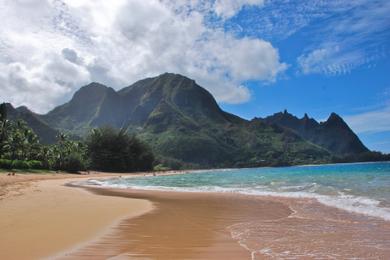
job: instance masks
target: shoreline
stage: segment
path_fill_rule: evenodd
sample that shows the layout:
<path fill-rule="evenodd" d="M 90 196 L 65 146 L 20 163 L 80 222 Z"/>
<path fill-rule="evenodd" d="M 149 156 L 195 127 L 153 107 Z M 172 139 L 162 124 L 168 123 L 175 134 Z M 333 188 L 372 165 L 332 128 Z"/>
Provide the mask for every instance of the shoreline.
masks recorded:
<path fill-rule="evenodd" d="M 315 200 L 323 206 L 345 211 L 351 214 L 357 214 L 363 217 L 374 218 L 381 220 L 390 222 L 390 212 L 379 207 L 372 211 L 374 209 L 354 207 L 354 201 L 349 201 L 348 198 L 340 198 L 328 196 L 323 194 L 299 192 L 297 193 L 288 193 L 290 192 L 281 193 L 270 191 L 256 193 L 235 190 L 231 191 L 211 190 L 192 190 L 185 187 L 163 187 L 147 186 L 145 187 L 141 186 L 129 187 L 101 186 L 98 184 L 82 184 L 76 184 L 76 186 L 96 188 L 97 187 L 109 189 L 122 189 L 124 190 L 129 189 L 147 191 L 188 193 L 210 193 L 233 194 L 255 197 L 264 197 L 288 199 L 300 199 Z M 207 172 L 213 170 L 192 170 L 190 171 L 185 170 L 181 171 L 168 171 L 163 174 L 156 175 L 152 173 L 147 173 L 142 176 L 144 177 L 148 177 L 176 175 Z M 119 177 L 124 179 L 129 178 L 142 177 L 138 175 L 134 176 L 135 175 L 129 176 L 124 175 Z M 226 171 L 233 170 L 235 169 L 217 169 L 213 171 Z M 357 195 L 356 199 L 371 199 L 364 197 L 358 197 Z M 119 176 L 112 176 L 115 178 Z"/>

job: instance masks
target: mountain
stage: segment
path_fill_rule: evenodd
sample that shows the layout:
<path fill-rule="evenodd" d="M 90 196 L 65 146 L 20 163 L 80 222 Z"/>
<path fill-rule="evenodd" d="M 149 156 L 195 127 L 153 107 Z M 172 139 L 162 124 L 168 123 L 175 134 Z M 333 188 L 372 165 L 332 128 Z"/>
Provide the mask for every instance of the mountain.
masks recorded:
<path fill-rule="evenodd" d="M 143 79 L 118 91 L 98 83 L 92 83 L 81 88 L 76 92 L 70 101 L 54 109 L 45 115 L 27 114 L 44 124 L 60 131 L 84 137 L 90 129 L 102 126 L 124 127 L 150 145 L 160 162 L 172 168 L 242 167 L 332 162 L 332 157 L 368 151 L 340 117 L 334 114 L 323 124 L 307 117 L 300 119 L 286 113 L 279 113 L 265 119 L 257 118 L 249 121 L 224 111 L 220 108 L 212 95 L 193 80 L 178 74 L 166 73 L 156 77 Z"/>
<path fill-rule="evenodd" d="M 330 154 L 322 148 L 307 142 L 297 135 L 276 126 L 272 126 L 262 123 L 248 121 L 224 111 L 220 108 L 212 95 L 193 80 L 177 74 L 166 73 L 157 77 L 144 79 L 118 91 L 97 83 L 92 83 L 83 87 L 77 91 L 69 102 L 56 108 L 45 115 L 40 115 L 40 119 L 58 130 L 83 136 L 92 128 L 107 125 L 117 127 L 128 127 L 129 131 L 136 134 L 150 145 L 162 162 L 176 168 L 183 165 L 187 167 L 222 167 L 268 165 L 281 165 L 308 162 L 322 162 L 330 158 Z"/>
<path fill-rule="evenodd" d="M 45 115 L 40 116 L 40 118 L 55 128 L 69 131 L 83 135 L 91 128 L 99 126 L 108 125 L 116 127 L 128 126 L 133 129 L 139 127 L 149 126 L 164 129 L 168 128 L 170 124 L 180 123 L 186 125 L 194 125 L 195 121 L 202 123 L 210 121 L 217 122 L 225 122 L 230 119 L 242 121 L 242 119 L 222 111 L 217 104 L 213 97 L 204 89 L 198 86 L 194 81 L 182 76 L 173 74 L 166 73 L 158 77 L 145 79 L 138 82 L 117 92 L 110 88 L 98 83 L 92 83 L 83 87 L 75 93 L 72 99 L 67 103 L 56 108 Z"/>
<path fill-rule="evenodd" d="M 33 131 L 37 134 L 39 138 L 41 143 L 49 144 L 56 142 L 56 136 L 58 135 L 58 131 L 54 129 L 49 126 L 39 118 L 39 116 L 30 111 L 27 107 L 23 106 L 16 108 L 14 108 L 11 104 L 7 103 L 6 106 L 8 118 L 11 120 L 16 120 L 20 119 L 25 121 Z"/>
<path fill-rule="evenodd" d="M 291 130 L 303 138 L 326 149 L 333 154 L 338 156 L 355 155 L 368 152 L 368 150 L 353 131 L 349 127 L 340 116 L 333 112 L 326 121 L 319 123 L 305 114 L 303 118 L 299 119 L 286 111 L 280 112 L 266 118 L 263 121 L 269 124 L 275 124 L 286 129 Z"/>

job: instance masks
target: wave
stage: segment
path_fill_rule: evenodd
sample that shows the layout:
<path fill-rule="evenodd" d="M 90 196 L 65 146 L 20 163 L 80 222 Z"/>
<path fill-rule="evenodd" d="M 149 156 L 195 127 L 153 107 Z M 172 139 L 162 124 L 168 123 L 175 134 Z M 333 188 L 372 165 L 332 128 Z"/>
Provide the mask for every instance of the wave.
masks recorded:
<path fill-rule="evenodd" d="M 210 186 L 188 187 L 147 186 L 130 185 L 126 183 L 111 183 L 110 180 L 98 180 L 90 179 L 79 184 L 84 185 L 88 185 L 105 187 L 110 188 L 130 189 L 149 190 L 185 192 L 207 192 L 230 193 L 236 193 L 253 196 L 268 196 L 294 198 L 304 198 L 315 199 L 322 204 L 344 210 L 354 213 L 363 214 L 368 216 L 380 218 L 387 221 L 390 221 L 390 209 L 379 206 L 381 202 L 377 200 L 367 197 L 350 195 L 340 192 L 336 195 L 326 195 L 315 193 L 316 182 L 303 186 L 291 186 L 282 188 L 282 191 L 266 191 L 267 186 L 257 186 L 253 188 L 238 188 L 230 187 Z M 303 191 L 309 187 L 313 187 L 308 189 L 310 191 Z M 296 191 L 291 191 L 292 188 Z"/>

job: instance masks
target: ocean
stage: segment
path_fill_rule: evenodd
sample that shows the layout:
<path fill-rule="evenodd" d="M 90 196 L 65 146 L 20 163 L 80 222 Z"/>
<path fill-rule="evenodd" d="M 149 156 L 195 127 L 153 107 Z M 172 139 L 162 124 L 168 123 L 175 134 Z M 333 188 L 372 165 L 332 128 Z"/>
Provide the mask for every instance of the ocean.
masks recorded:
<path fill-rule="evenodd" d="M 117 188 L 127 188 L 187 192 L 211 192 L 238 193 L 253 196 L 271 196 L 295 198 L 305 198 L 314 199 L 325 205 L 356 213 L 378 218 L 388 221 L 390 220 L 390 162 L 377 162 L 375 163 L 360 163 L 338 164 L 268 168 L 219 169 L 214 170 L 194 171 L 187 174 L 156 176 L 150 176 L 131 178 L 116 178 L 104 180 L 89 180 L 87 184 Z"/>

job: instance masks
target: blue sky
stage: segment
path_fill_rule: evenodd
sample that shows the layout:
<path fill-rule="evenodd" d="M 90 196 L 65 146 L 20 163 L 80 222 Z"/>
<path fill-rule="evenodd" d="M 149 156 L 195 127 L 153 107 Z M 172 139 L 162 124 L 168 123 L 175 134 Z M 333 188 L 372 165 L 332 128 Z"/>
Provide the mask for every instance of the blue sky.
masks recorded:
<path fill-rule="evenodd" d="M 0 0 L 0 15 L 3 19 L 0 31 L 0 101 L 10 102 L 16 106 L 25 105 L 35 112 L 44 113 L 69 100 L 80 87 L 93 81 L 105 84 L 118 90 L 146 77 L 151 77 L 167 72 L 179 73 L 196 80 L 198 84 L 210 91 L 224 109 L 248 119 L 266 116 L 285 109 L 300 117 L 306 112 L 317 120 L 325 120 L 332 111 L 340 114 L 370 149 L 390 152 L 390 0 L 234 0 L 112 0 Z"/>
<path fill-rule="evenodd" d="M 264 83 L 259 81 L 245 82 L 252 92 L 251 101 L 237 105 L 222 104 L 224 109 L 249 119 L 258 116 L 263 117 L 285 109 L 299 117 L 306 113 L 318 120 L 325 120 L 332 111 L 342 115 L 369 148 L 390 153 L 390 63 L 389 59 L 390 49 L 390 19 L 377 13 L 390 12 L 389 4 L 384 1 L 368 1 L 356 6 L 339 6 L 336 1 L 329 1 L 329 6 L 322 6 L 316 1 L 298 1 L 275 1 L 263 7 L 246 6 L 234 17 L 225 22 L 225 29 L 234 31 L 241 36 L 247 35 L 268 39 L 279 51 L 281 59 L 290 66 L 275 82 Z M 317 50 L 327 50 L 327 48 L 335 52 L 328 55 L 321 56 L 319 60 L 311 62 L 306 72 L 300 63 L 300 57 L 307 57 Z M 367 118 L 366 113 L 372 113 L 372 117 Z M 365 124 L 371 127 L 360 127 Z M 379 122 L 387 119 L 387 123 Z M 353 29 L 354 24 L 357 28 Z"/>

